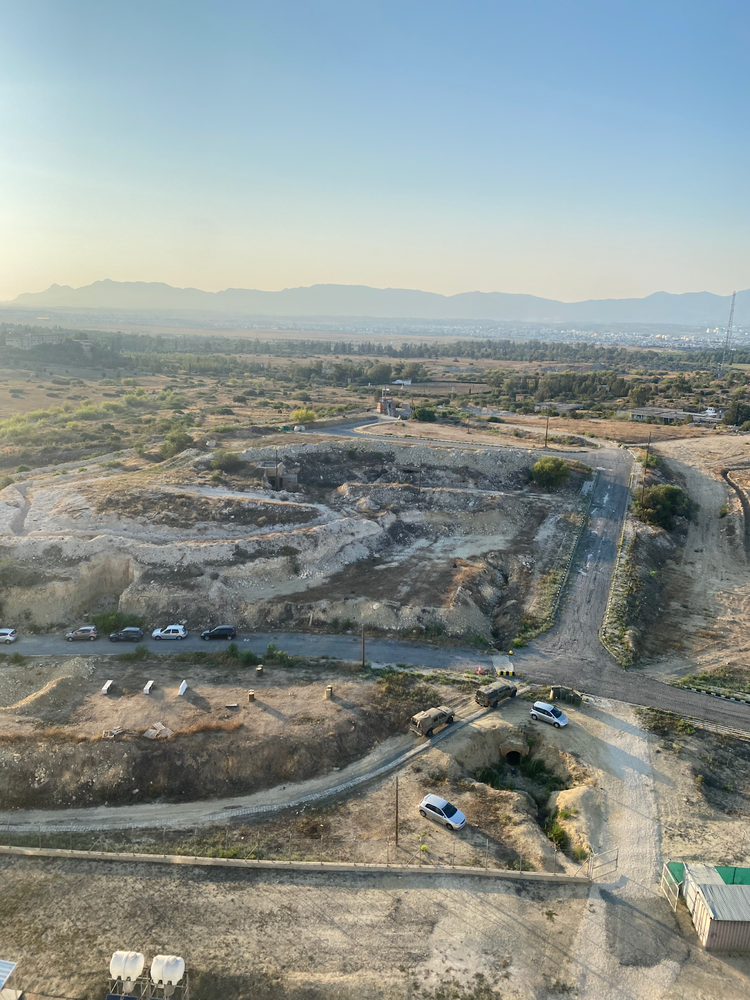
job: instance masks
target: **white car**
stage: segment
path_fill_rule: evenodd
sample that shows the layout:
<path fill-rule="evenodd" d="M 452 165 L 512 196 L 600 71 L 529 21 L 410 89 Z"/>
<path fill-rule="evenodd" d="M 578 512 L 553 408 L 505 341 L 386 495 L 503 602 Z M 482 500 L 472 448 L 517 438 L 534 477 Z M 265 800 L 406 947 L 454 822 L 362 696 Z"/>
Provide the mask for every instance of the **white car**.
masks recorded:
<path fill-rule="evenodd" d="M 431 819 L 443 825 L 447 830 L 460 830 L 466 825 L 466 819 L 464 814 L 446 800 L 433 794 L 427 794 L 419 804 L 419 812 L 422 817 Z"/>
<path fill-rule="evenodd" d="M 530 712 L 531 719 L 535 721 L 539 720 L 554 725 L 555 728 L 560 728 L 567 725 L 569 720 L 566 715 L 557 708 L 547 703 L 536 701 Z"/>
<path fill-rule="evenodd" d="M 164 639 L 185 639 L 188 633 L 185 627 L 179 624 L 173 624 L 164 628 L 156 629 L 152 632 L 152 638 L 157 640 Z"/>
<path fill-rule="evenodd" d="M 17 640 L 18 637 L 17 630 L 13 629 L 3 628 L 0 631 L 0 642 L 2 643 L 9 644 Z"/>

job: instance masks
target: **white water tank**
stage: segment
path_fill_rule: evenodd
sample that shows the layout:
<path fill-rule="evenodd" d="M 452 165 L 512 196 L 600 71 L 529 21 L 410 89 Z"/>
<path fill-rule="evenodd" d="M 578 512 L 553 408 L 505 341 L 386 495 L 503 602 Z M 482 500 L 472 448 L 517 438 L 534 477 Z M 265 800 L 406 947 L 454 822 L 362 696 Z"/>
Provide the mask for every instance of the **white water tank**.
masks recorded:
<path fill-rule="evenodd" d="M 110 975 L 113 979 L 132 983 L 136 981 L 143 971 L 145 960 L 143 954 L 130 951 L 116 951 L 112 956 L 110 963 Z"/>
<path fill-rule="evenodd" d="M 154 985 L 158 986 L 173 985 L 177 985 L 183 977 L 185 972 L 185 962 L 181 957 L 173 956 L 157 955 L 153 960 L 151 966 L 151 979 Z"/>

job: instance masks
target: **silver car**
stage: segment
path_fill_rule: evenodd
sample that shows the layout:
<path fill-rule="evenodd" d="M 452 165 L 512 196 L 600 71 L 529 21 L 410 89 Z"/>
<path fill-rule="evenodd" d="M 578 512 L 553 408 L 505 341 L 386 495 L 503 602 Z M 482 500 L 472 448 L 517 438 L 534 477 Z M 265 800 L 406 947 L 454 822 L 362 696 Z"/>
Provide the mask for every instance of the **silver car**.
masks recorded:
<path fill-rule="evenodd" d="M 152 633 L 152 638 L 157 640 L 164 639 L 185 639 L 187 636 L 187 631 L 183 625 L 179 624 L 173 624 L 163 628 L 157 628 Z"/>
<path fill-rule="evenodd" d="M 17 630 L 15 629 L 2 628 L 0 631 L 0 643 L 9 644 L 17 640 L 18 636 Z"/>
<path fill-rule="evenodd" d="M 560 728 L 567 725 L 569 721 L 565 714 L 556 707 L 550 704 L 539 701 L 534 703 L 530 713 L 531 719 L 535 721 L 542 721 L 554 725 L 555 728 Z"/>
<path fill-rule="evenodd" d="M 466 825 L 466 819 L 463 813 L 445 799 L 432 794 L 427 794 L 419 804 L 419 812 L 422 817 L 431 819 L 439 823 L 449 830 L 460 830 Z"/>

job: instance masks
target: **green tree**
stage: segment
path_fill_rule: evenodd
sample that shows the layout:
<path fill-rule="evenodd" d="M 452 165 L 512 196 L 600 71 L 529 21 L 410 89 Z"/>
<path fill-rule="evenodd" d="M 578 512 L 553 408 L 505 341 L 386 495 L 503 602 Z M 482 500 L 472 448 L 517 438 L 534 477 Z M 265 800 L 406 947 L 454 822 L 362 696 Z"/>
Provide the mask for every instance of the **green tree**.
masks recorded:
<path fill-rule="evenodd" d="M 385 383 L 390 381 L 392 369 L 390 364 L 380 362 L 374 364 L 365 374 L 367 381 L 371 383 Z"/>
<path fill-rule="evenodd" d="M 315 410 L 305 407 L 293 409 L 289 415 L 289 418 L 293 424 L 305 424 L 314 422 L 316 418 Z"/>
<path fill-rule="evenodd" d="M 723 418 L 723 423 L 732 426 L 740 426 L 750 419 L 750 403 L 734 398 L 729 404 Z"/>
<path fill-rule="evenodd" d="M 170 458 L 186 449 L 194 444 L 193 438 L 185 432 L 181 430 L 175 430 L 168 433 L 160 449 L 161 456 L 165 459 Z"/>
<path fill-rule="evenodd" d="M 436 419 L 436 415 L 435 410 L 427 406 L 416 406 L 413 411 L 413 418 L 418 421 L 425 422 L 434 422 Z"/>
<path fill-rule="evenodd" d="M 545 456 L 537 460 L 532 469 L 531 475 L 534 482 L 545 488 L 556 489 L 562 486 L 570 476 L 570 469 L 567 463 L 561 458 L 550 456 Z"/>
<path fill-rule="evenodd" d="M 651 396 L 652 391 L 650 386 L 646 385 L 636 385 L 631 388 L 628 394 L 629 401 L 632 407 L 636 408 L 645 406 Z"/>
<path fill-rule="evenodd" d="M 684 516 L 690 518 L 697 506 L 682 489 L 673 485 L 659 484 L 645 488 L 634 497 L 633 508 L 636 515 L 640 520 L 647 524 L 660 527 L 668 531 L 673 531 L 675 524 L 674 520 L 676 516 Z"/>

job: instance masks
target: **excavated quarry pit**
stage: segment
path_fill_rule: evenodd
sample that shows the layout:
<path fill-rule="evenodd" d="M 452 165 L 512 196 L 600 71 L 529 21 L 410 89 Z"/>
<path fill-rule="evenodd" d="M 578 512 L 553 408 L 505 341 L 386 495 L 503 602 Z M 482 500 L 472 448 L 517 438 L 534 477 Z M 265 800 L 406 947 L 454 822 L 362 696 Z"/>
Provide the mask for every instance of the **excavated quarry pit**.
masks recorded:
<path fill-rule="evenodd" d="M 7 616 L 27 628 L 72 624 L 72 619 L 104 605 L 140 615 L 148 625 L 176 618 L 197 629 L 221 617 L 242 628 L 312 628 L 334 631 L 361 625 L 386 633 L 485 643 L 510 641 L 533 606 L 543 600 L 545 576 L 564 558 L 575 536 L 581 477 L 576 473 L 563 491 L 546 495 L 528 486 L 528 469 L 534 457 L 518 450 L 494 451 L 398 446 L 380 452 L 368 443 L 350 447 L 336 441 L 278 449 L 279 460 L 298 469 L 298 493 L 275 492 L 257 485 L 258 467 L 276 456 L 276 449 L 256 449 L 243 453 L 248 471 L 212 481 L 206 456 L 190 451 L 169 463 L 125 473 L 98 468 L 62 477 L 35 473 L 0 492 L 0 539 L 6 568 L 28 571 L 0 574 L 0 596 Z"/>

